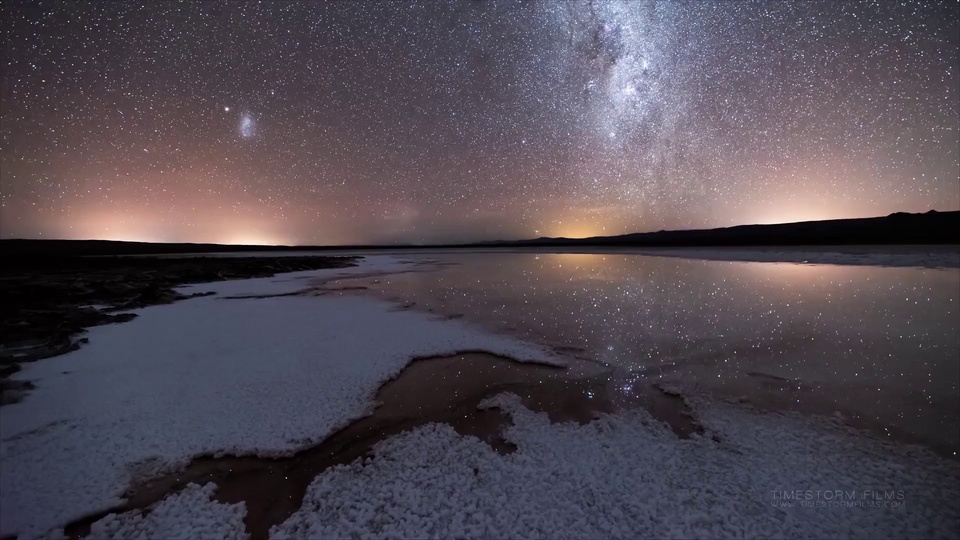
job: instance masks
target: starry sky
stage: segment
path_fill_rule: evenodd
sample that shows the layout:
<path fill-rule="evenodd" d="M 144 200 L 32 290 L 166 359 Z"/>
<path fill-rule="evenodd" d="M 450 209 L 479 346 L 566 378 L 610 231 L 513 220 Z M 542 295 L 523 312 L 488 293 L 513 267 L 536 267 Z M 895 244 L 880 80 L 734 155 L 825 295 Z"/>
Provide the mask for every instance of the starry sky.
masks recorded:
<path fill-rule="evenodd" d="M 895 212 L 960 209 L 960 8 L 957 1 L 750 1 L 658 2 L 642 0 L 442 1 L 359 1 L 37 2 L 3 1 L 2 142 L 0 181 L 0 236 L 275 244 L 420 243 L 557 236 L 577 237 L 665 229 L 881 215 Z"/>

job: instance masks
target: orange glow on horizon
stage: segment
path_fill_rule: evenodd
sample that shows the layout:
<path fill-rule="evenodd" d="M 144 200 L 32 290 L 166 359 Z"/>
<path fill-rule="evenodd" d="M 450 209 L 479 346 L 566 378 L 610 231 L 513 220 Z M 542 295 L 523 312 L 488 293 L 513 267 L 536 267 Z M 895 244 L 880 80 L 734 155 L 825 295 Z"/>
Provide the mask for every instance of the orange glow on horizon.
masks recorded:
<path fill-rule="evenodd" d="M 807 194 L 795 195 L 783 194 L 766 203 L 755 205 L 753 209 L 744 212 L 734 225 L 758 224 L 762 225 L 863 217 L 872 217 L 880 214 L 862 210 L 857 211 L 854 205 L 846 201 L 821 197 L 816 194 Z"/>

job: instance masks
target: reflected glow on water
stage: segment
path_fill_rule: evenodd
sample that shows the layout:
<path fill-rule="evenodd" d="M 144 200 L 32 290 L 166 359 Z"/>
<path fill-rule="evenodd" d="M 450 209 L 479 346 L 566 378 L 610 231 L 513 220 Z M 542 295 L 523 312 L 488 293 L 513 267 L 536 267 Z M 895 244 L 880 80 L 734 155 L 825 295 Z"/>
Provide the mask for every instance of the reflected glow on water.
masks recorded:
<path fill-rule="evenodd" d="M 744 393 L 751 399 L 810 404 L 815 412 L 839 412 L 872 418 L 898 429 L 936 433 L 954 443 L 958 437 L 960 354 L 958 302 L 960 294 L 960 272 L 949 270 L 714 261 L 612 254 L 461 253 L 428 257 L 451 265 L 434 272 L 400 274 L 381 278 L 371 287 L 379 294 L 445 315 L 458 315 L 486 327 L 550 345 L 568 348 L 577 354 L 649 377 L 667 377 L 731 397 Z"/>

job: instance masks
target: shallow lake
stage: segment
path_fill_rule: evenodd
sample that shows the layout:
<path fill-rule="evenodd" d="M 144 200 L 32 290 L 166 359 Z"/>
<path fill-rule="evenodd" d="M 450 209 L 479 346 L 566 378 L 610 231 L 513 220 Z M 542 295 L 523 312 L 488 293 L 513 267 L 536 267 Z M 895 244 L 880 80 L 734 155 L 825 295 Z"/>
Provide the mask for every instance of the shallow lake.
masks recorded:
<path fill-rule="evenodd" d="M 832 415 L 892 437 L 926 443 L 950 455 L 960 446 L 960 335 L 960 272 L 956 269 L 901 268 L 704 260 L 627 254 L 435 252 L 397 255 L 408 260 L 438 263 L 434 269 L 340 282 L 340 286 L 365 285 L 371 293 L 444 316 L 459 317 L 491 329 L 556 347 L 566 353 L 614 366 L 617 380 L 627 389 L 637 380 L 671 382 L 700 395 L 745 402 L 759 406 Z"/>

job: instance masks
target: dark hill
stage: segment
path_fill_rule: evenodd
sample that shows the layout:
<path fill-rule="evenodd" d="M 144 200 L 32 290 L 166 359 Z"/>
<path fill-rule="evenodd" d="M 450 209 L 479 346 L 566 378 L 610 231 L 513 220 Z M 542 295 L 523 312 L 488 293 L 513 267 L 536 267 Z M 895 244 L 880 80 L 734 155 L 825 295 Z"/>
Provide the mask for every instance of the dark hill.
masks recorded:
<path fill-rule="evenodd" d="M 269 252 L 347 249 L 420 249 L 466 247 L 555 247 L 559 246 L 682 247 L 804 245 L 855 245 L 960 244 L 960 211 L 930 212 L 919 214 L 899 212 L 883 217 L 814 221 L 766 225 L 746 225 L 713 229 L 663 231 L 577 239 L 544 237 L 526 240 L 420 246 L 412 245 L 277 246 L 128 242 L 100 240 L 0 240 L 0 257 L 56 256 L 172 254 L 237 252 Z"/>
<path fill-rule="evenodd" d="M 828 220 L 765 225 L 744 225 L 713 229 L 664 231 L 645 233 L 635 233 L 616 236 L 602 236 L 579 239 L 559 238 L 541 238 L 528 240 L 497 242 L 488 245 L 509 246 L 598 246 L 685 247 L 798 245 L 933 244 L 960 244 L 960 211 L 940 212 L 931 211 L 920 214 L 898 212 L 884 217 Z"/>

